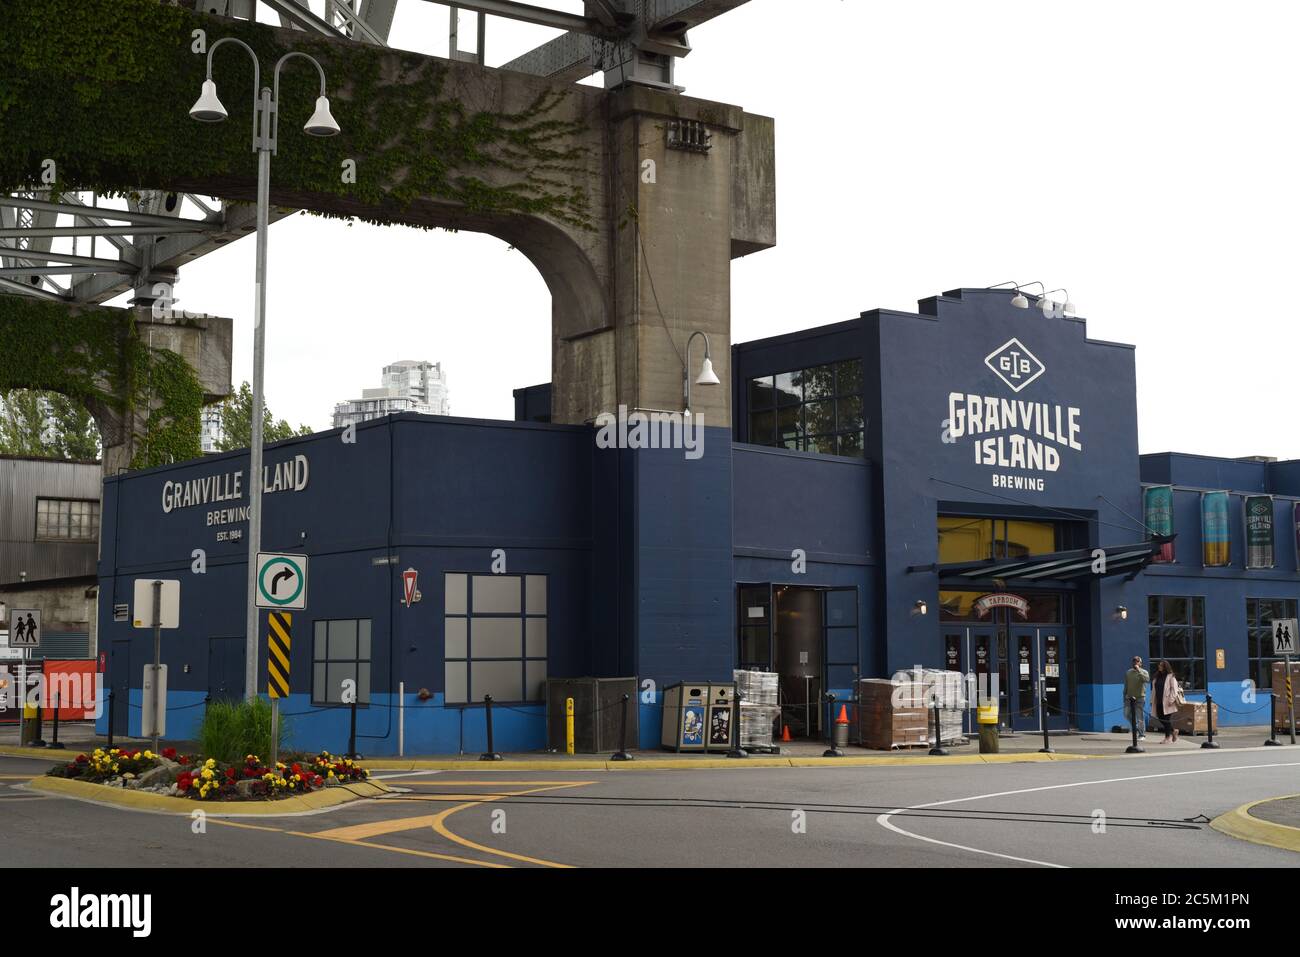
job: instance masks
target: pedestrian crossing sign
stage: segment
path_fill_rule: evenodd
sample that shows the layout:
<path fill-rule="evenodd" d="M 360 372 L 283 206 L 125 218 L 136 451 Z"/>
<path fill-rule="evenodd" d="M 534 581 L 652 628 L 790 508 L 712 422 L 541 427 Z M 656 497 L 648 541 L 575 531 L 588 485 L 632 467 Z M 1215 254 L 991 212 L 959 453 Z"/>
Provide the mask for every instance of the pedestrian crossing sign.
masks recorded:
<path fill-rule="evenodd" d="M 1273 655 L 1276 657 L 1293 655 L 1297 654 L 1298 649 L 1297 636 L 1297 619 L 1275 619 L 1273 623 Z"/>

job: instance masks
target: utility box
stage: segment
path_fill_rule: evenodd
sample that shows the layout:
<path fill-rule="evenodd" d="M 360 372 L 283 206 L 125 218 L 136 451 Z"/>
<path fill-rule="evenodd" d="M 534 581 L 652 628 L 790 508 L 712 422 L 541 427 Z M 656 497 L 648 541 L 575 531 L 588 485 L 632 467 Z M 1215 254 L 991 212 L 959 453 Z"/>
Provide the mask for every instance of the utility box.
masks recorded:
<path fill-rule="evenodd" d="M 735 686 L 731 683 L 701 683 L 678 683 L 665 689 L 661 743 L 662 748 L 677 752 L 704 751 L 726 751 L 731 747 Z"/>
<path fill-rule="evenodd" d="M 637 681 L 636 677 L 618 678 L 549 678 L 545 684 L 548 748 L 562 754 L 566 749 L 566 699 L 574 699 L 574 725 L 575 753 L 591 754 L 617 751 L 622 748 L 621 735 L 624 711 L 623 694 L 629 695 L 627 718 L 627 744 L 629 749 L 636 749 L 638 740 L 638 708 Z"/>

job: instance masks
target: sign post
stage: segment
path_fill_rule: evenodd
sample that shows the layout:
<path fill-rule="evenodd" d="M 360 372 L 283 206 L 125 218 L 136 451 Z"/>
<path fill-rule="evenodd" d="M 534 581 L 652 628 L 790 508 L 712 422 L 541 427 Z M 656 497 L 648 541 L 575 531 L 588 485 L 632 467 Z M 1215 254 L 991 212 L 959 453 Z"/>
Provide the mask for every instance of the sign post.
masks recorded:
<path fill-rule="evenodd" d="M 268 693 L 272 708 L 271 739 L 271 765 L 273 769 L 278 761 L 279 710 L 280 698 L 289 696 L 292 613 L 286 612 L 273 612 L 267 615 L 268 624 L 266 640 L 267 646 Z"/>
<path fill-rule="evenodd" d="M 1273 655 L 1283 657 L 1286 681 L 1286 689 L 1291 745 L 1296 744 L 1296 723 L 1291 674 L 1291 656 L 1297 652 L 1297 619 L 1275 619 L 1273 623 Z"/>
<path fill-rule="evenodd" d="M 153 751 L 158 752 L 160 737 L 165 733 L 166 713 L 166 669 L 161 663 L 161 632 L 162 628 L 173 629 L 179 628 L 180 580 L 137 579 L 134 584 L 133 599 L 133 625 L 137 628 L 152 628 L 154 635 L 154 652 L 152 666 L 146 666 L 145 680 L 142 685 L 142 736 L 151 736 Z"/>

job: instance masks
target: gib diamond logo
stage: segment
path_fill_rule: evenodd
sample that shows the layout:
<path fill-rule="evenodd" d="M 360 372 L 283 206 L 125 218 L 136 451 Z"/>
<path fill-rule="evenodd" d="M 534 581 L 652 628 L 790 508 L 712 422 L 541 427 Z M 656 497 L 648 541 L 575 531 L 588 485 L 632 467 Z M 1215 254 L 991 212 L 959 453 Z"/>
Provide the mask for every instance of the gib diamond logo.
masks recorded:
<path fill-rule="evenodd" d="M 985 360 L 986 365 L 1006 383 L 1014 392 L 1018 392 L 1042 375 L 1045 370 L 1044 364 L 1017 339 L 1013 338 L 988 355 Z"/>

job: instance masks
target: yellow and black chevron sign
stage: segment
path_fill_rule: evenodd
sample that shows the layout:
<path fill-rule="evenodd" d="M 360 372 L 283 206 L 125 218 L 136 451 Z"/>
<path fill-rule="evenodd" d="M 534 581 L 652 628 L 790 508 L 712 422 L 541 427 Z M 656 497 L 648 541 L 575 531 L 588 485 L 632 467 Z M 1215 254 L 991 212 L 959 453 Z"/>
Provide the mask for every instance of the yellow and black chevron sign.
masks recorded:
<path fill-rule="evenodd" d="M 269 612 L 267 633 L 268 695 L 272 698 L 287 698 L 289 694 L 291 634 L 292 614 L 288 612 Z"/>

